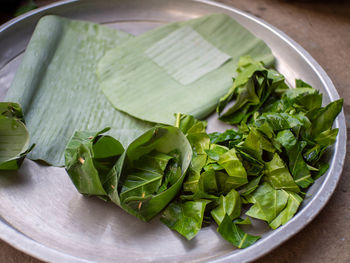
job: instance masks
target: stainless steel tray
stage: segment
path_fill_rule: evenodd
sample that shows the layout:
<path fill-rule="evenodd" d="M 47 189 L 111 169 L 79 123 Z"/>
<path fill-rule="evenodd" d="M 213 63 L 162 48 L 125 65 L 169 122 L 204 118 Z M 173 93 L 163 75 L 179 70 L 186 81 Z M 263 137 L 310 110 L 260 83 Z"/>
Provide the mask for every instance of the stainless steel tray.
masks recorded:
<path fill-rule="evenodd" d="M 274 231 L 267 230 L 264 226 L 256 226 L 257 231 L 262 233 L 263 238 L 251 247 L 241 250 L 236 250 L 216 233 L 215 227 L 204 228 L 194 240 L 187 241 L 168 229 L 156 219 L 149 223 L 145 223 L 127 214 L 113 204 L 109 204 L 95 198 L 85 198 L 77 193 L 65 172 L 62 168 L 49 167 L 26 160 L 19 172 L 0 173 L 0 238 L 17 248 L 33 256 L 46 261 L 65 262 L 198 262 L 206 261 L 217 262 L 244 262 L 254 260 L 273 249 L 299 231 L 317 215 L 327 202 L 334 190 L 341 174 L 346 151 L 346 131 L 344 114 L 340 113 L 335 123 L 339 130 L 338 140 L 329 154 L 330 170 L 307 191 L 310 197 L 305 200 L 296 216 L 285 225 Z M 270 46 L 277 60 L 277 69 L 286 76 L 288 82 L 293 83 L 295 78 L 302 78 L 322 92 L 326 103 L 340 97 L 328 76 L 315 60 L 300 46 L 279 30 L 259 19 L 236 9 L 220 4 L 203 0 L 194 1 L 174 0 L 98 0 L 70 0 L 57 3 L 31 12 L 0 26 L 0 98 L 2 98 L 10 85 L 36 23 L 45 14 L 55 14 L 74 19 L 87 20 L 105 24 L 137 35 L 162 24 L 174 21 L 191 19 L 205 14 L 221 12 L 229 14 Z M 211 129 L 215 128 L 215 123 L 211 123 Z"/>

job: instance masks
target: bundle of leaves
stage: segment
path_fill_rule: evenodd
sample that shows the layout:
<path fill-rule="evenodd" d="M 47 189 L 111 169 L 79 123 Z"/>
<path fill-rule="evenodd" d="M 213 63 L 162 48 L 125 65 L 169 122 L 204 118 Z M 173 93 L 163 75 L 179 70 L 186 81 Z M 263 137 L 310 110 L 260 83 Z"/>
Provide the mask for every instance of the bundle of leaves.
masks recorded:
<path fill-rule="evenodd" d="M 80 193 L 91 196 L 97 196 L 105 200 L 110 200 L 129 213 L 143 220 L 148 221 L 163 210 L 168 204 L 179 192 L 192 156 L 191 146 L 185 137 L 179 129 L 171 126 L 156 126 L 148 131 L 132 142 L 125 151 L 119 141 L 108 135 L 104 135 L 110 128 L 105 129 L 99 132 L 76 132 L 68 144 L 65 151 L 66 169 L 72 181 Z"/>

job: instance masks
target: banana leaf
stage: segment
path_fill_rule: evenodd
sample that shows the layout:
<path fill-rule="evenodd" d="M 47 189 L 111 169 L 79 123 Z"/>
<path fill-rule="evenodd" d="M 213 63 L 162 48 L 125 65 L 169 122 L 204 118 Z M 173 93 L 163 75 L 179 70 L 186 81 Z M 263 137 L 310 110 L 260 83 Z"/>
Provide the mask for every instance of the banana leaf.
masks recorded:
<path fill-rule="evenodd" d="M 108 175 L 104 187 L 110 199 L 129 213 L 147 222 L 167 206 L 172 199 L 177 195 L 181 188 L 192 157 L 192 149 L 187 139 L 180 129 L 170 126 L 158 126 L 151 129 L 132 142 L 114 166 Z M 175 179 L 167 187 L 160 192 L 159 189 L 163 178 L 160 171 L 171 162 L 174 157 L 176 159 L 181 171 L 180 175 L 175 172 Z M 163 161 L 154 161 L 153 156 L 162 157 Z M 174 168 L 174 165 L 170 165 L 170 168 Z M 139 172 L 136 176 L 134 172 Z M 167 165 L 163 164 L 167 161 Z"/>
<path fill-rule="evenodd" d="M 90 195 L 96 195 L 102 197 L 107 198 L 107 193 L 103 187 L 108 174 L 116 162 L 124 151 L 124 149 L 120 142 L 110 136 L 101 135 L 109 130 L 109 127 L 99 132 L 76 132 L 68 144 L 65 151 L 65 164 L 67 172 L 76 188 L 81 194 Z"/>
<path fill-rule="evenodd" d="M 59 166 L 64 166 L 64 150 L 69 140 L 77 130 L 101 130 L 109 125 L 111 135 L 117 139 L 126 147 L 135 138 L 151 127 L 152 125 L 135 119 L 114 109 L 99 89 L 95 73 L 98 60 L 104 55 L 106 51 L 132 38 L 129 34 L 92 23 L 71 20 L 55 16 L 46 16 L 39 21 L 28 45 L 22 62 L 16 74 L 13 82 L 4 100 L 17 102 L 21 104 L 25 115 L 27 128 L 31 136 L 31 142 L 37 145 L 28 156 L 31 160 L 41 159 L 52 165 Z"/>
<path fill-rule="evenodd" d="M 29 152 L 33 149 L 34 145 L 31 147 L 29 147 L 29 133 L 24 123 L 23 115 L 21 107 L 19 104 L 15 103 L 0 102 L 0 170 L 17 170 L 21 165 L 24 159 Z"/>
<path fill-rule="evenodd" d="M 140 196 L 146 196 L 161 192 L 167 189 L 168 184 L 173 185 L 181 176 L 181 169 L 178 163 L 177 152 L 166 154 L 154 151 L 141 157 L 133 166 L 136 168 L 132 169 L 125 179 L 123 183 L 120 195 L 122 202 L 129 198 L 133 198 L 135 195 Z M 172 171 L 175 167 L 175 171 L 173 174 L 175 178 L 174 180 L 170 180 L 168 171 Z M 164 171 L 169 167 L 167 172 Z M 175 158 L 175 162 L 171 163 L 172 162 Z"/>
<path fill-rule="evenodd" d="M 185 114 L 190 114 L 200 119 L 205 117 L 214 110 L 219 98 L 224 95 L 231 85 L 232 73 L 240 56 L 249 54 L 255 59 L 263 62 L 267 65 L 271 65 L 274 60 L 270 50 L 264 42 L 257 38 L 230 17 L 223 14 L 214 14 L 183 22 L 177 22 L 154 29 L 107 52 L 99 63 L 97 71 L 100 82 L 100 87 L 106 96 L 116 108 L 137 118 L 153 122 L 173 124 L 173 112 L 181 112 Z"/>
<path fill-rule="evenodd" d="M 8 102 L 0 102 L 0 115 L 3 116 L 10 118 L 15 118 L 19 120 L 25 124 L 25 122 L 23 112 L 21 107 L 20 104 L 16 103 Z"/>

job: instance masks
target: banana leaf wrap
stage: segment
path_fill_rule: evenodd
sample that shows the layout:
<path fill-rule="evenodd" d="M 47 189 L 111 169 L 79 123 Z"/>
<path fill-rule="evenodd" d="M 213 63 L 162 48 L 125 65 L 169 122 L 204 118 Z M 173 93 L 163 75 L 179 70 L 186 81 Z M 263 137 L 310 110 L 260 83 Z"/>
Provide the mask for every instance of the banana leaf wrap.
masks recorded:
<path fill-rule="evenodd" d="M 0 170 L 15 170 L 19 169 L 24 159 L 29 152 L 33 149 L 34 145 L 29 148 L 29 133 L 25 125 L 23 114 L 21 106 L 17 103 L 9 102 L 0 102 Z"/>
<path fill-rule="evenodd" d="M 77 131 L 67 145 L 65 152 L 66 169 L 72 181 L 79 192 L 85 195 L 96 195 L 108 199 L 107 192 L 104 190 L 103 185 L 106 180 L 108 173 L 124 151 L 124 149 L 120 142 L 110 136 L 102 134 L 108 131 L 109 127 L 98 132 L 91 132 Z"/>
<path fill-rule="evenodd" d="M 178 128 L 170 126 L 158 126 L 151 129 L 132 142 L 125 151 L 118 141 L 109 136 L 101 135 L 106 129 L 98 133 L 84 132 L 76 132 L 66 148 L 65 156 L 66 160 L 66 169 L 78 191 L 85 195 L 95 195 L 106 200 L 110 200 L 129 213 L 147 222 L 164 209 L 180 190 L 192 156 L 192 149 L 187 139 Z"/>
<path fill-rule="evenodd" d="M 191 147 L 187 139 L 184 135 L 178 128 L 170 126 L 158 126 L 151 129 L 132 142 L 111 171 L 107 185 L 110 199 L 129 213 L 147 222 L 167 206 L 170 201 L 175 197 L 180 190 L 188 167 L 191 161 L 192 153 Z M 142 163 L 142 158 L 152 153 L 155 152 L 166 154 L 175 153 L 179 154 L 178 164 L 181 169 L 181 175 L 171 184 L 169 184 L 162 192 L 160 184 L 158 189 L 154 188 L 150 189 L 147 187 L 150 183 L 145 174 L 139 174 L 141 178 L 138 183 L 131 186 L 129 182 L 133 180 L 133 175 L 138 164 Z M 134 195 L 128 195 L 125 187 L 128 183 L 129 189 L 132 188 Z"/>

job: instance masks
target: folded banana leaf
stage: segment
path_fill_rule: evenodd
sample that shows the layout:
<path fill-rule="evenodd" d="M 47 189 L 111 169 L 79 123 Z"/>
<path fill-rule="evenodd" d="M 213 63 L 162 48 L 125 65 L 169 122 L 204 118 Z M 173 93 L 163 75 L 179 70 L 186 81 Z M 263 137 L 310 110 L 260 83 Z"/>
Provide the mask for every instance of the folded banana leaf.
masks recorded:
<path fill-rule="evenodd" d="M 29 134 L 26 127 L 24 123 L 23 114 L 22 110 L 19 104 L 15 103 L 7 102 L 0 102 L 0 170 L 17 170 L 21 165 L 26 155 L 33 149 L 34 145 L 31 147 L 29 147 Z"/>
<path fill-rule="evenodd" d="M 65 151 L 65 157 L 66 169 L 72 181 L 80 193 L 87 195 L 96 195 L 101 197 L 108 198 L 107 194 L 103 187 L 108 174 L 113 166 L 125 150 L 124 149 L 120 142 L 110 136 L 101 135 L 110 129 L 108 128 L 98 132 L 76 132 L 68 144 Z"/>
<path fill-rule="evenodd" d="M 192 149 L 187 139 L 178 128 L 169 126 L 158 126 L 151 129 L 132 142 L 125 152 L 120 142 L 110 136 L 102 135 L 107 129 L 97 132 L 77 132 L 68 144 L 65 153 L 66 169 L 75 186 L 80 193 L 87 195 L 94 195 L 106 200 L 110 200 L 131 214 L 147 222 L 164 209 L 180 190 L 188 167 L 191 161 Z"/>
<path fill-rule="evenodd" d="M 157 28 L 127 42 L 107 52 L 98 65 L 97 73 L 99 77 L 100 86 L 109 101 L 118 109 L 140 119 L 161 123 L 173 124 L 173 112 L 180 112 L 193 115 L 197 118 L 204 118 L 214 110 L 220 97 L 224 95 L 231 86 L 232 74 L 240 56 L 248 54 L 258 61 L 262 61 L 267 65 L 271 65 L 274 59 L 270 50 L 264 42 L 254 36 L 247 30 L 229 16 L 222 14 L 214 14 L 183 22 L 177 22 Z"/>
<path fill-rule="evenodd" d="M 95 74 L 97 61 L 103 56 L 106 51 L 132 38 L 129 34 L 92 23 L 71 20 L 53 16 L 46 16 L 40 20 L 27 47 L 24 57 L 6 97 L 5 101 L 14 101 L 21 104 L 25 115 L 28 130 L 31 135 L 31 142 L 38 146 L 27 156 L 32 159 L 41 159 L 52 165 L 59 166 L 64 165 L 64 148 L 76 130 L 100 130 L 107 126 L 111 127 L 111 134 L 125 146 L 138 136 L 151 127 L 151 125 L 133 118 L 114 109 L 99 89 Z"/>

